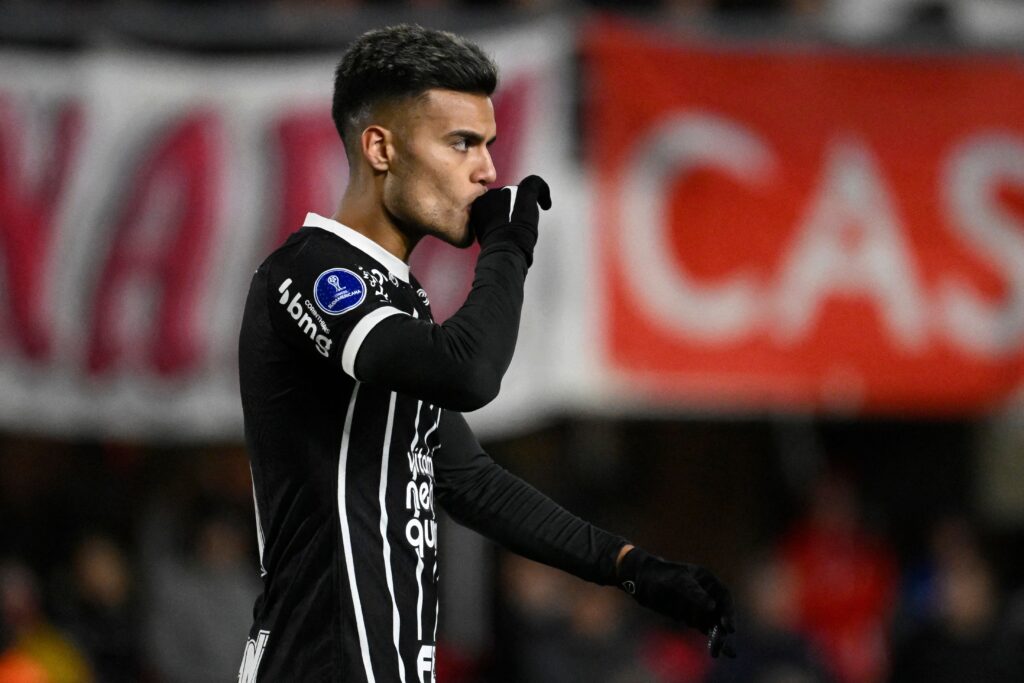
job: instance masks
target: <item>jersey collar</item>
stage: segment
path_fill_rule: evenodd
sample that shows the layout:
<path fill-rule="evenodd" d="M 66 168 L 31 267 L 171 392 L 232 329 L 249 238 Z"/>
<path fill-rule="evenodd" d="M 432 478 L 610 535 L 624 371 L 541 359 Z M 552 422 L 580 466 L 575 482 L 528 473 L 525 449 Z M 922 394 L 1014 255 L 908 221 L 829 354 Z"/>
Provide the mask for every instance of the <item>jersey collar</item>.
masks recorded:
<path fill-rule="evenodd" d="M 404 282 L 409 283 L 409 266 L 400 259 L 386 250 L 382 246 L 360 233 L 347 226 L 329 218 L 311 212 L 306 215 L 303 226 L 321 228 L 339 237 L 377 261 Z"/>

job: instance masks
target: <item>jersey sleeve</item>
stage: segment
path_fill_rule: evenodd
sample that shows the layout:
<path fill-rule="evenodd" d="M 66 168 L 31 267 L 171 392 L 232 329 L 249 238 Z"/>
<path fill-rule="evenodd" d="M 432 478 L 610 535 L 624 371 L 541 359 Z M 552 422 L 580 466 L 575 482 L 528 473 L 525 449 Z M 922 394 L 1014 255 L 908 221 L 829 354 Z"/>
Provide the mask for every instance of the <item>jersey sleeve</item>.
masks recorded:
<path fill-rule="evenodd" d="M 375 287 L 362 276 L 362 270 L 342 249 L 334 248 L 307 239 L 282 250 L 275 257 L 262 265 L 267 279 L 267 296 L 271 322 L 276 332 L 300 352 L 342 368 L 349 375 L 354 377 L 354 363 L 357 352 L 370 331 L 383 320 L 393 316 L 411 317 L 407 313 L 394 306 L 382 288 Z"/>
<path fill-rule="evenodd" d="M 357 379 L 387 387 L 448 409 L 463 411 L 476 410 L 497 397 L 502 379 L 512 359 L 517 339 L 528 263 L 522 253 L 502 243 L 483 248 L 478 257 L 473 285 L 463 305 L 443 324 L 405 316 L 392 316 L 382 320 L 370 331 L 355 360 L 354 375 Z"/>
<path fill-rule="evenodd" d="M 494 462 L 483 449 L 460 413 L 444 410 L 440 422 L 441 447 L 434 458 L 436 500 L 455 521 L 479 532 L 522 556 L 568 572 L 580 578 L 602 585 L 616 584 L 616 559 L 626 540 L 599 528 L 570 513 L 548 497 Z"/>

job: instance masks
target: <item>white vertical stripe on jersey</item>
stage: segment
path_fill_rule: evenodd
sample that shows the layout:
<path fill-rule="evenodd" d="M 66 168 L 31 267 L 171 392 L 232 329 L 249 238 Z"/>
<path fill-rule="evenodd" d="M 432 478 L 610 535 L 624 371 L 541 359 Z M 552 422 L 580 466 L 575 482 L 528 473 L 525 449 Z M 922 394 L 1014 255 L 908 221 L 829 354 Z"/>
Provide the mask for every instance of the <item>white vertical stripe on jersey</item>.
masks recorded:
<path fill-rule="evenodd" d="M 390 449 L 396 401 L 396 393 L 391 391 L 386 430 L 383 444 L 379 493 L 379 501 L 381 512 L 380 529 L 383 546 L 383 556 L 386 578 L 393 609 L 393 636 L 396 653 L 398 657 L 398 663 L 400 680 L 405 683 L 405 667 L 402 659 L 399 645 L 400 635 L 400 617 L 395 595 L 394 584 L 391 565 L 391 551 L 387 533 L 388 519 L 386 500 Z"/>
<path fill-rule="evenodd" d="M 264 578 L 267 574 L 264 564 L 264 556 L 265 538 L 260 515 L 258 503 L 256 496 L 255 483 L 252 467 L 250 462 L 250 470 L 255 516 L 257 534 L 260 568 L 260 576 Z"/>
<path fill-rule="evenodd" d="M 418 443 L 419 434 L 418 433 L 418 429 L 420 418 L 420 414 L 423 403 L 422 399 L 417 401 L 417 410 L 414 425 L 414 434 L 410 449 L 411 452 L 415 453 L 415 449 Z"/>
<path fill-rule="evenodd" d="M 417 589 L 418 594 L 417 601 L 417 640 L 422 642 L 422 613 L 423 597 L 422 580 L 421 576 L 424 566 L 423 560 L 421 555 L 417 552 L 417 567 L 416 571 Z M 419 400 L 417 403 L 417 410 L 414 425 L 414 436 L 410 447 L 410 451 L 415 457 L 415 450 L 418 444 L 420 418 L 423 401 Z"/>
<path fill-rule="evenodd" d="M 435 535 L 435 546 L 433 572 L 432 579 L 436 587 L 439 582 L 438 565 L 440 550 L 440 538 L 439 533 Z M 433 632 L 433 641 L 436 647 L 439 616 L 439 599 L 435 591 L 435 620 Z M 433 426 L 427 432 L 424 437 L 425 442 L 431 434 L 439 427 L 439 423 L 442 415 L 442 408 L 437 408 L 437 417 Z M 432 661 L 432 673 L 434 665 Z M 436 511 L 434 517 L 436 521 Z"/>
<path fill-rule="evenodd" d="M 345 419 L 339 457 L 338 488 L 338 505 L 342 535 L 344 553 L 355 617 L 360 648 L 368 683 L 376 683 L 372 668 L 366 631 L 355 573 L 351 539 L 347 516 L 346 489 L 347 460 L 353 415 L 360 384 L 357 382 L 354 386 Z"/>
<path fill-rule="evenodd" d="M 416 576 L 418 593 L 417 602 L 417 638 L 419 642 L 423 640 L 422 618 L 423 600 L 422 575 L 424 567 L 423 558 L 417 554 L 417 561 Z"/>
<path fill-rule="evenodd" d="M 431 663 L 432 681 L 436 681 L 436 673 L 435 669 L 436 661 L 437 632 L 439 619 L 439 593 L 435 590 L 435 620 L 432 639 L 435 649 L 435 655 Z M 439 534 L 436 538 L 437 544 L 435 550 L 434 575 L 435 586 L 439 583 L 438 578 L 438 559 L 440 547 Z"/>
<path fill-rule="evenodd" d="M 424 438 L 424 446 L 427 447 L 427 441 L 432 433 L 438 429 L 441 416 L 441 409 L 438 408 L 437 417 L 432 427 L 425 433 Z M 434 406 L 427 405 L 431 408 Z"/>

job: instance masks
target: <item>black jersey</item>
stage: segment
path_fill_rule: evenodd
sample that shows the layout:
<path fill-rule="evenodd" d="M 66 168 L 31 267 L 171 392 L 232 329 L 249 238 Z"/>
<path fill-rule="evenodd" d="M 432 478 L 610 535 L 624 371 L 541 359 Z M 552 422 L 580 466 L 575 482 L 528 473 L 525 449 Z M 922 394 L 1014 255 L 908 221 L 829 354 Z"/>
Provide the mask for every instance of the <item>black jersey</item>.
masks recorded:
<path fill-rule="evenodd" d="M 434 493 L 455 518 L 524 554 L 601 583 L 612 583 L 613 557 L 624 542 L 572 516 L 488 459 L 454 408 L 475 407 L 492 398 L 511 357 L 522 297 L 525 260 L 511 249 L 497 248 L 482 251 L 473 290 L 463 308 L 444 325 L 433 324 L 427 295 L 411 275 L 406 264 L 364 236 L 332 220 L 309 213 L 304 225 L 262 264 L 253 277 L 244 313 L 239 350 L 242 404 L 252 472 L 263 590 L 257 601 L 239 681 L 315 681 L 428 683 L 434 679 L 434 652 L 438 621 L 438 540 Z"/>

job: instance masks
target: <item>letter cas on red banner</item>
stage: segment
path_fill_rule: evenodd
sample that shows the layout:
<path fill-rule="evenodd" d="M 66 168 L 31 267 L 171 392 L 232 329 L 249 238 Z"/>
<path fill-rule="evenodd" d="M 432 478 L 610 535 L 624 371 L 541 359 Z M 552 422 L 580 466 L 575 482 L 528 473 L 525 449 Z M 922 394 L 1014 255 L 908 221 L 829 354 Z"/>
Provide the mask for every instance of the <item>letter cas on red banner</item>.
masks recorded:
<path fill-rule="evenodd" d="M 604 361 L 622 385 L 649 397 L 712 405 L 945 414 L 989 410 L 1020 389 L 1024 356 L 1024 75 L 1018 60 L 996 56 L 845 52 L 841 50 L 683 43 L 648 29 L 603 21 L 590 26 L 584 42 L 588 68 L 587 153 L 595 166 Z"/>

